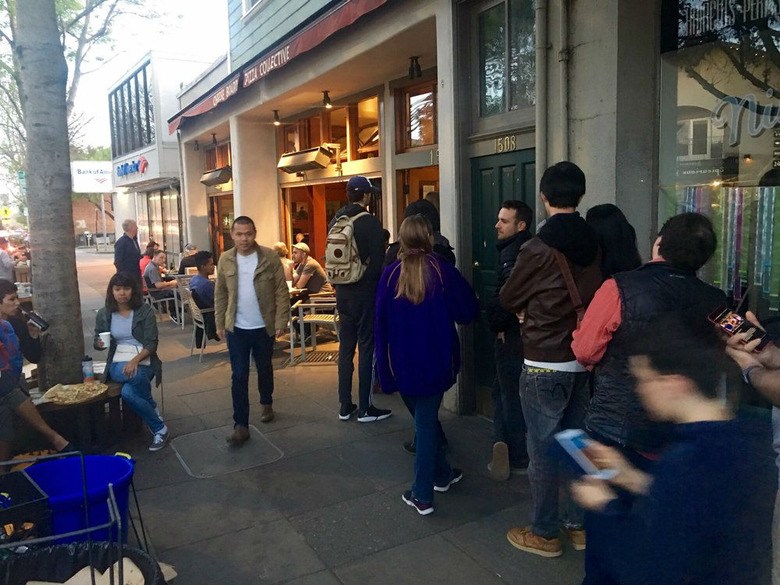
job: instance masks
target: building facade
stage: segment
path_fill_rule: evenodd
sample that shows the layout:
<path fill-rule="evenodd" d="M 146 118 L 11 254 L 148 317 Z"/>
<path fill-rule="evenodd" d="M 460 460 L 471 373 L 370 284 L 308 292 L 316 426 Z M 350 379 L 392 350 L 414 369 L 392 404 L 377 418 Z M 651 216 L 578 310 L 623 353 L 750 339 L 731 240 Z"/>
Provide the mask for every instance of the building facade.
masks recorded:
<path fill-rule="evenodd" d="M 169 132 L 179 134 L 189 235 L 219 252 L 231 244 L 224 232 L 236 214 L 254 217 L 262 244 L 305 238 L 317 259 L 323 257 L 327 222 L 344 200 L 344 186 L 350 175 L 365 174 L 383 188 L 370 207 L 394 237 L 406 204 L 423 196 L 438 202 L 443 234 L 451 240 L 460 266 L 483 300 L 496 293 L 495 216 L 503 199 L 523 199 L 543 218 L 537 185 L 544 168 L 560 160 L 572 160 L 584 169 L 589 183 L 582 210 L 601 203 L 618 204 L 636 229 L 641 253 L 647 258 L 660 223 L 683 208 L 707 212 L 717 224 L 721 246 L 703 275 L 739 299 L 751 288 L 750 302 L 774 312 L 780 310 L 780 278 L 770 267 L 775 251 L 773 165 L 780 159 L 778 103 L 774 90 L 780 63 L 775 62 L 778 1 L 650 0 L 643 2 L 544 0 L 228 0 L 231 47 L 223 77 L 211 85 L 201 85 L 169 120 Z M 492 373 L 492 337 L 483 317 L 476 326 L 464 329 L 464 371 L 457 392 L 449 394 L 449 407 L 461 411 L 488 411 Z M 225 149 L 206 160 L 202 144 L 214 144 Z"/>
<path fill-rule="evenodd" d="M 185 243 L 181 202 L 179 149 L 176 136 L 171 136 L 167 130 L 166 118 L 178 110 L 177 94 L 181 84 L 192 79 L 208 64 L 204 61 L 188 57 L 152 52 L 145 56 L 110 89 L 108 97 L 110 120 L 115 214 L 117 235 L 121 235 L 121 222 L 129 218 L 135 219 L 139 227 L 138 239 L 142 246 L 150 240 L 156 241 L 173 256 L 180 254 Z"/>

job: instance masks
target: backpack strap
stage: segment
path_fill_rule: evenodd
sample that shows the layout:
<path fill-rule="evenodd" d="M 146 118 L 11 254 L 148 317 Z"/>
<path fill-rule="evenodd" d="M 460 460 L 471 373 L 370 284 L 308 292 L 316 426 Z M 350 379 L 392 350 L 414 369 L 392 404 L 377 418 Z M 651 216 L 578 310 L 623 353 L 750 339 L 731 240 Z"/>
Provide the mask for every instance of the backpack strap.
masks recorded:
<path fill-rule="evenodd" d="M 570 297 L 573 303 L 577 318 L 578 327 L 583 320 L 585 312 L 585 308 L 567 261 L 563 254 L 558 249 L 550 247 L 553 253 L 563 277 Z"/>

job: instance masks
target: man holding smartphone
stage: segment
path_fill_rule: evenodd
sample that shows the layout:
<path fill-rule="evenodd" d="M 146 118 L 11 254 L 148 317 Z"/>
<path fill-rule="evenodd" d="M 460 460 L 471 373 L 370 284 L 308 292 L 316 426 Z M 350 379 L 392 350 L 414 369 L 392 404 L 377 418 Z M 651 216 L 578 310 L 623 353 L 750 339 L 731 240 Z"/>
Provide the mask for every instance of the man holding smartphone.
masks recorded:
<path fill-rule="evenodd" d="M 780 468 L 780 348 L 773 344 L 768 345 L 758 353 L 754 352 L 762 342 L 760 338 L 746 342 L 746 334 L 738 333 L 728 340 L 727 352 L 741 368 L 744 381 L 752 386 L 772 404 L 773 445 L 777 455 L 777 463 Z M 780 585 L 780 490 L 778 490 L 774 508 L 774 519 L 772 525 L 772 585 Z M 755 315 L 751 312 L 747 312 L 747 320 L 757 327 L 762 327 Z"/>

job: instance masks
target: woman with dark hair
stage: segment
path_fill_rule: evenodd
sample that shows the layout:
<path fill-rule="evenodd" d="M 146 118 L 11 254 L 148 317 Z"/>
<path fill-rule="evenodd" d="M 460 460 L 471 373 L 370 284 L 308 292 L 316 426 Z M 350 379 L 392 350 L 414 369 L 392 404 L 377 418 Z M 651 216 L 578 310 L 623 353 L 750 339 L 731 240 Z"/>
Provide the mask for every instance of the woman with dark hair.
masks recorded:
<path fill-rule="evenodd" d="M 629 271 L 637 268 L 642 264 L 636 241 L 636 233 L 633 227 L 619 208 L 612 204 L 602 204 L 589 209 L 586 215 L 586 221 L 596 232 L 602 255 L 601 264 L 602 275 L 605 280 L 610 278 L 616 273 Z"/>
<path fill-rule="evenodd" d="M 398 391 L 415 420 L 416 438 L 415 478 L 412 489 L 403 493 L 402 500 L 422 515 L 433 513 L 433 491 L 445 492 L 463 477 L 462 470 L 451 468 L 446 458 L 446 447 L 438 413 L 443 395 L 455 382 L 460 368 L 460 346 L 455 324 L 471 322 L 479 312 L 475 293 L 455 267 L 433 251 L 434 233 L 430 222 L 421 215 L 414 215 L 404 220 L 399 230 L 400 248 L 397 260 L 385 269 L 377 289 L 375 321 L 375 349 L 377 372 L 383 391 L 387 393 Z"/>
<path fill-rule="evenodd" d="M 125 273 L 116 273 L 108 283 L 105 306 L 98 311 L 94 339 L 94 347 L 99 350 L 106 349 L 100 334 L 110 331 L 111 337 L 103 381 L 110 379 L 123 384 L 121 395 L 130 406 L 147 424 L 154 436 L 149 451 L 157 451 L 163 448 L 168 438 L 168 430 L 161 417 L 151 393 L 151 379 L 156 378 L 158 387 L 161 382 L 162 365 L 157 355 L 158 335 L 156 316 L 151 307 L 143 303 L 138 281 L 132 276 Z"/>

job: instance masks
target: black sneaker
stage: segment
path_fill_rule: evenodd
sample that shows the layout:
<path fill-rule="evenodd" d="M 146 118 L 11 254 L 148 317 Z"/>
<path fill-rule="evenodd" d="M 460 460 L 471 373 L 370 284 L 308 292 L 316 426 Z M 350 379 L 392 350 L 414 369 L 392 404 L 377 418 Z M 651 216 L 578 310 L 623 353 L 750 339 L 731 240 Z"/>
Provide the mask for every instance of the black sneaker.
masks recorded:
<path fill-rule="evenodd" d="M 414 437 L 411 441 L 403 443 L 403 449 L 408 453 L 414 455 L 416 454 L 416 447 L 415 440 Z"/>
<path fill-rule="evenodd" d="M 350 403 L 341 404 L 339 418 L 340 420 L 345 421 L 349 420 L 351 417 L 358 409 L 357 405 Z"/>
<path fill-rule="evenodd" d="M 434 512 L 433 503 L 425 503 L 418 500 L 412 496 L 411 490 L 405 491 L 402 496 L 402 500 L 408 505 L 414 507 L 420 515 L 426 515 L 430 514 Z"/>
<path fill-rule="evenodd" d="M 452 485 L 459 482 L 463 477 L 463 471 L 458 468 L 452 468 L 452 473 L 450 479 L 446 483 L 439 485 L 434 484 L 434 491 L 439 492 L 447 492 Z"/>
<path fill-rule="evenodd" d="M 383 420 L 391 416 L 392 414 L 391 410 L 383 409 L 378 408 L 372 405 L 360 412 L 357 418 L 358 422 L 365 423 Z"/>

